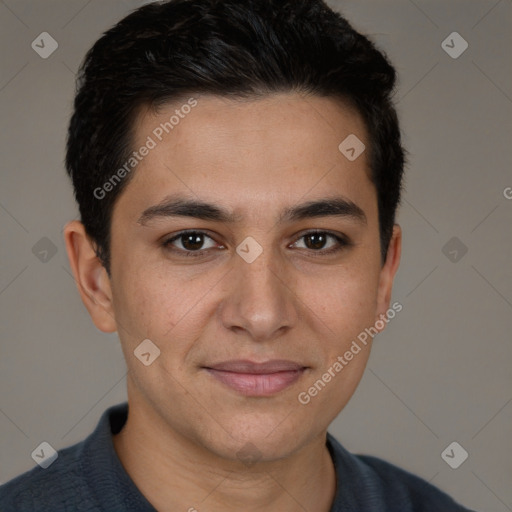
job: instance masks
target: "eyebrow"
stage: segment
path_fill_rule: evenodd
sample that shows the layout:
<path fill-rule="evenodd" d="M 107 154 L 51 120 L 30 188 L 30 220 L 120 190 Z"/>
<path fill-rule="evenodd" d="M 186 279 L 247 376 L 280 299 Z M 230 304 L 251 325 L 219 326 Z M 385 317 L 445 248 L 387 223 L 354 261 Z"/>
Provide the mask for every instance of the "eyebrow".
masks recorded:
<path fill-rule="evenodd" d="M 144 225 L 157 218 L 178 217 L 186 217 L 232 224 L 242 220 L 242 215 L 233 213 L 216 204 L 186 198 L 178 196 L 169 196 L 160 203 L 145 209 L 138 220 L 139 224 Z M 311 218 L 326 217 L 340 217 L 349 218 L 362 224 L 367 224 L 367 218 L 363 210 L 353 202 L 341 196 L 336 196 L 316 200 L 285 208 L 279 216 L 278 223 L 293 222 Z"/>

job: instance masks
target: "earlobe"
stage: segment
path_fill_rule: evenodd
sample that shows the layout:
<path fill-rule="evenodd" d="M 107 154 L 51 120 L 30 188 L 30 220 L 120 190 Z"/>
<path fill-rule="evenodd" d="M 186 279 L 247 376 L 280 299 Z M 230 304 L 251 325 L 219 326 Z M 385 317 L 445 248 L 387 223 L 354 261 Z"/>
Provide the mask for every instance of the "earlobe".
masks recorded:
<path fill-rule="evenodd" d="M 376 319 L 380 318 L 380 315 L 385 315 L 390 305 L 392 289 L 394 278 L 398 269 L 400 261 L 402 241 L 402 234 L 400 226 L 396 223 L 393 228 L 393 233 L 388 248 L 386 259 L 380 273 L 378 294 L 377 301 L 377 312 Z"/>
<path fill-rule="evenodd" d="M 104 332 L 115 332 L 117 329 L 113 307 L 110 279 L 103 265 L 97 256 L 92 242 L 86 232 L 83 224 L 78 221 L 71 221 L 64 227 L 64 237 L 69 261 L 81 298 L 97 328 Z"/>

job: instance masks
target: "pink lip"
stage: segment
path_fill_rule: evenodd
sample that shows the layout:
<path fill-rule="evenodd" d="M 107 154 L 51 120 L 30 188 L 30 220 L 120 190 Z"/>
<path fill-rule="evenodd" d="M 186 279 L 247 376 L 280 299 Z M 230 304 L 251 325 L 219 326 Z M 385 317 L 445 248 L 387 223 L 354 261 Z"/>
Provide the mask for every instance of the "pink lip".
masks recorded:
<path fill-rule="evenodd" d="M 306 367 L 292 361 L 278 360 L 269 361 L 264 363 L 257 363 L 245 360 L 234 360 L 216 364 L 205 368 L 212 376 L 235 391 L 247 396 L 269 396 L 283 390 L 291 385 L 301 377 Z"/>

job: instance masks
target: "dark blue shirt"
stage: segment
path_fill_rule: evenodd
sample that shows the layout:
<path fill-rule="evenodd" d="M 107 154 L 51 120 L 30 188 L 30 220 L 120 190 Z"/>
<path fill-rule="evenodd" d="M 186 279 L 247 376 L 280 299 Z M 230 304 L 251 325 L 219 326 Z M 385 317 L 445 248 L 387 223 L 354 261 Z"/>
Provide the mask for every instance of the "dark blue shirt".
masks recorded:
<path fill-rule="evenodd" d="M 0 512 L 156 512 L 154 508 L 137 488 L 124 469 L 114 449 L 112 434 L 118 433 L 126 422 L 128 411 L 127 402 L 108 408 L 103 414 L 94 432 L 83 441 L 59 451 L 57 459 L 45 469 L 38 466 L 0 486 Z M 420 478 L 378 458 L 351 454 L 342 447 L 335 438 L 328 434 L 327 445 L 333 459 L 337 477 L 337 492 L 330 512 L 469 512 L 444 493 Z"/>

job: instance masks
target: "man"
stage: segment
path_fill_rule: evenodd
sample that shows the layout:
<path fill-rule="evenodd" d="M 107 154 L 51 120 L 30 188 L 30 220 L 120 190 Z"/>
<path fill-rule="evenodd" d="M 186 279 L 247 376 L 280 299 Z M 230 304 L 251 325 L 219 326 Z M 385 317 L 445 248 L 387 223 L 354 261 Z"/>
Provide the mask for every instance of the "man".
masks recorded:
<path fill-rule="evenodd" d="M 118 332 L 127 365 L 128 402 L 105 411 L 96 430 L 83 442 L 63 450 L 46 469 L 36 468 L 0 488 L 1 511 L 263 511 L 461 511 L 466 510 L 432 485 L 380 459 L 348 453 L 326 430 L 356 390 L 368 360 L 372 338 L 361 333 L 382 330 L 401 305 L 391 302 L 392 283 L 400 260 L 401 232 L 395 221 L 404 163 L 399 127 L 391 96 L 395 83 L 395 70 L 375 46 L 320 0 L 173 0 L 144 6 L 123 19 L 96 42 L 82 65 L 68 139 L 66 162 L 82 217 L 66 226 L 65 237 L 70 263 L 83 301 L 95 325 L 104 332 Z"/>

